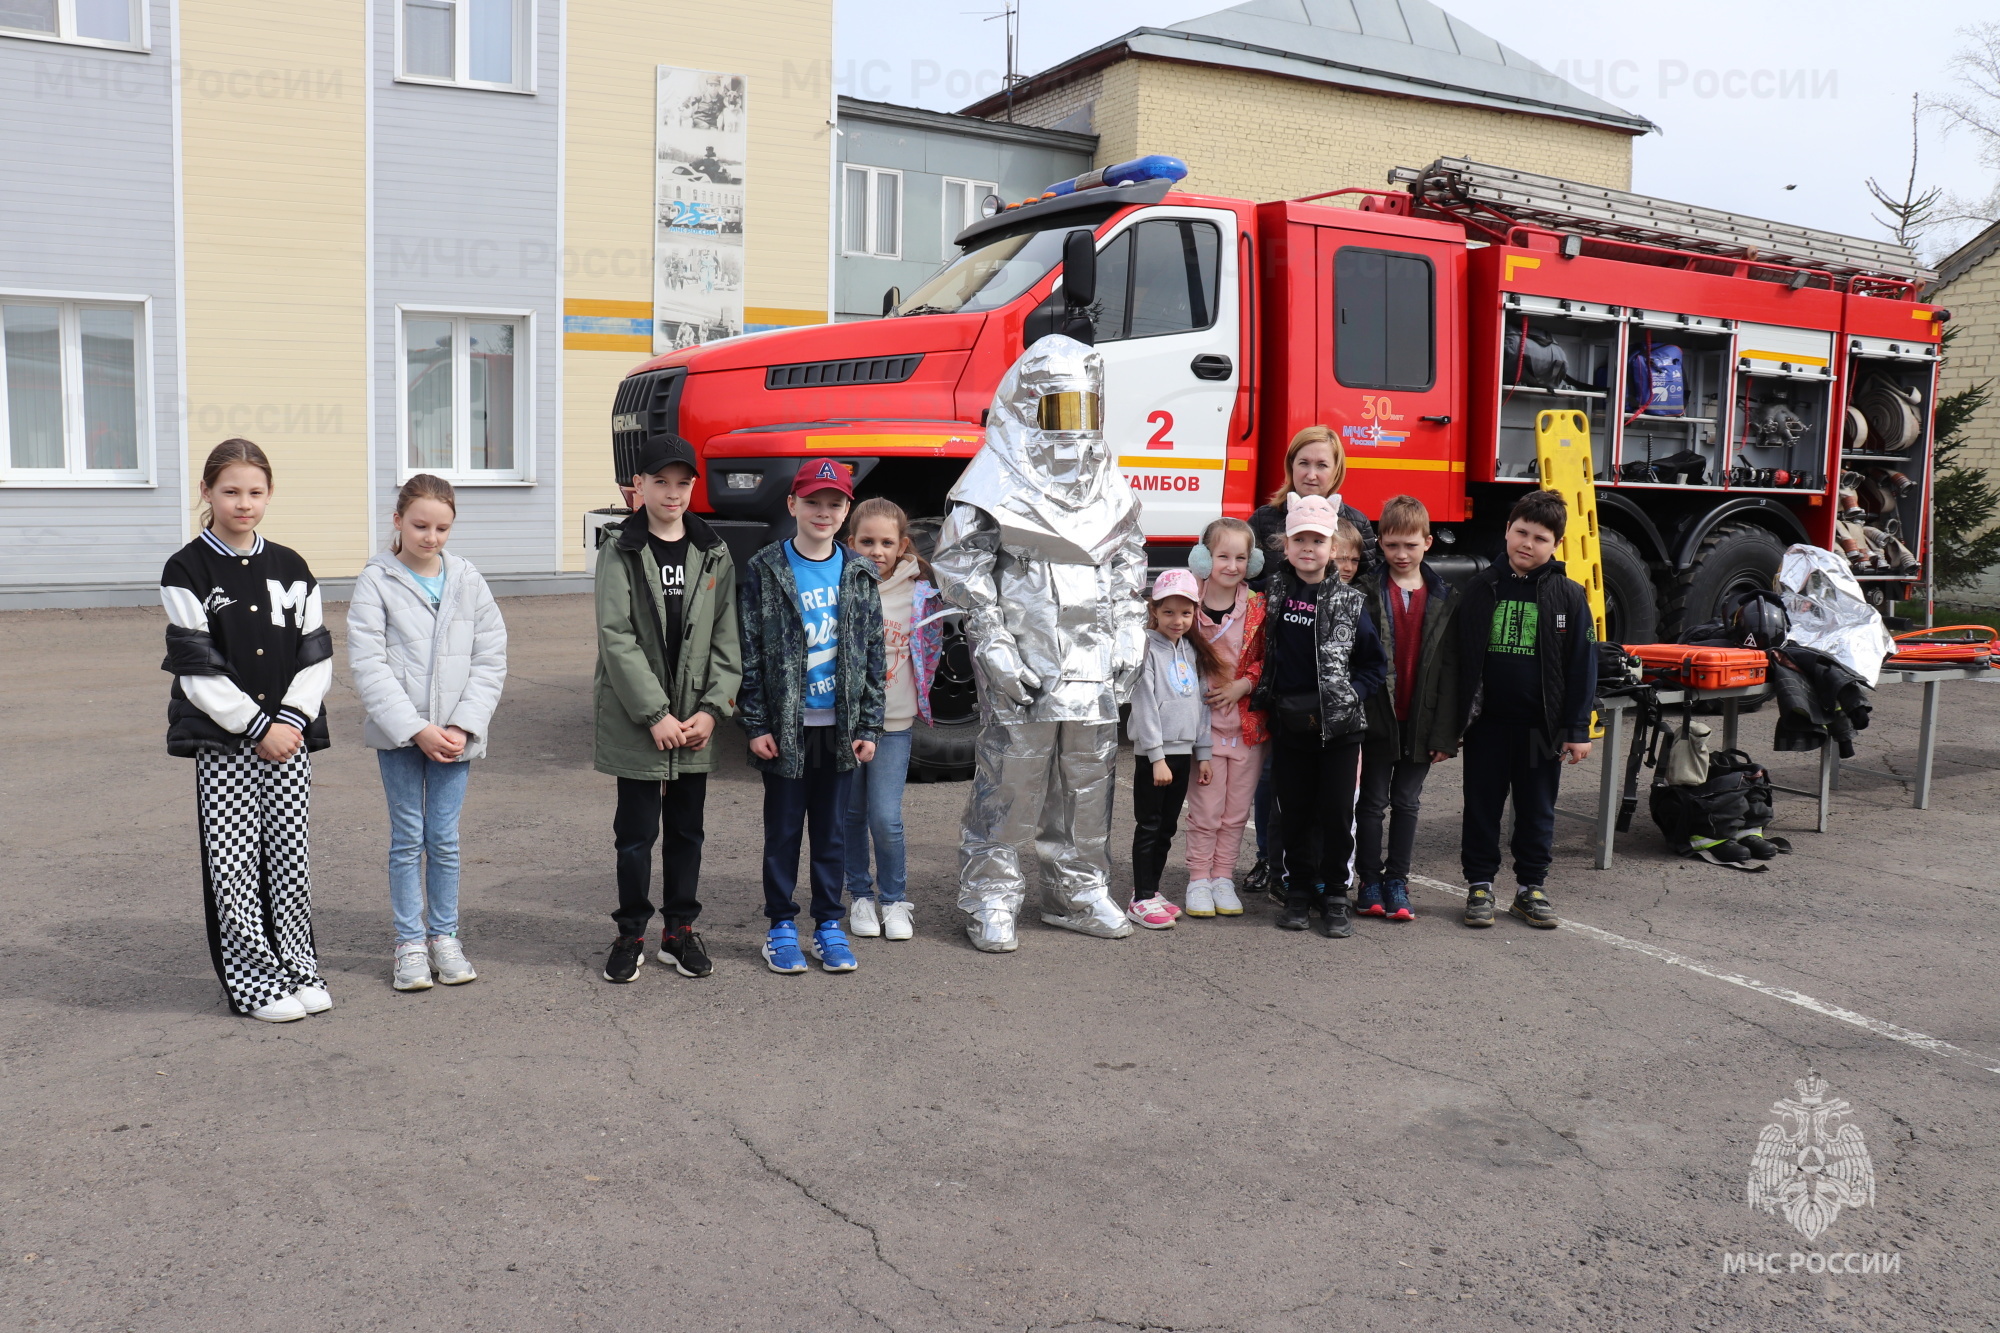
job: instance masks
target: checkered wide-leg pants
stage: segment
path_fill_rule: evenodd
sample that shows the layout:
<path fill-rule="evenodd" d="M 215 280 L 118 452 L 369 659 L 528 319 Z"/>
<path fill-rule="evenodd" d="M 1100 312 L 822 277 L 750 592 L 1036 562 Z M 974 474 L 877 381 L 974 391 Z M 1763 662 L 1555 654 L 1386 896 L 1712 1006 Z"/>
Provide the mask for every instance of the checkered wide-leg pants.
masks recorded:
<path fill-rule="evenodd" d="M 249 744 L 234 753 L 201 753 L 195 758 L 207 929 L 213 962 L 234 1010 L 246 1014 L 321 981 L 311 931 L 309 850 L 310 760 L 303 750 L 283 765 L 261 760 Z"/>

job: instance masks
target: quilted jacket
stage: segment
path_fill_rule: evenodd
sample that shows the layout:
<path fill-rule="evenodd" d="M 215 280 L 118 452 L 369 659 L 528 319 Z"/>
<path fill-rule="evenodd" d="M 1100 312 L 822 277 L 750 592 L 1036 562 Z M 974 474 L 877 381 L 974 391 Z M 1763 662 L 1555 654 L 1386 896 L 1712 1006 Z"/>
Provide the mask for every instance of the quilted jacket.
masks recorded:
<path fill-rule="evenodd" d="M 750 759 L 757 769 L 790 779 L 803 777 L 803 705 L 806 652 L 805 631 L 798 607 L 798 590 L 782 541 L 762 548 L 746 563 L 739 592 L 743 659 L 737 718 L 749 738 L 772 734 L 779 748 L 776 760 Z M 848 554 L 844 561 L 839 591 L 835 694 L 835 750 L 839 772 L 855 767 L 851 742 L 879 740 L 885 714 L 885 647 L 878 574 L 872 561 Z"/>

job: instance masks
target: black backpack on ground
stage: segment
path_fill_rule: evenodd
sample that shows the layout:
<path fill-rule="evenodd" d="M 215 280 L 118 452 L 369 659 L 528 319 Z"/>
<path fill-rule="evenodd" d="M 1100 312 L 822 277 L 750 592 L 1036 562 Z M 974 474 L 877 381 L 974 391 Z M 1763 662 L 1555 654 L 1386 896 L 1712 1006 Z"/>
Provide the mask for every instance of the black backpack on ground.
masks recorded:
<path fill-rule="evenodd" d="M 1768 772 L 1741 749 L 1709 753 L 1707 780 L 1693 786 L 1656 781 L 1650 793 L 1650 811 L 1670 850 L 1679 855 L 1752 873 L 1765 869 L 1761 861 L 1753 863 L 1747 850 L 1730 845 L 1739 834 L 1764 828 L 1772 816 L 1772 789 Z M 1781 840 L 1772 840 L 1779 851 L 1790 850 Z"/>

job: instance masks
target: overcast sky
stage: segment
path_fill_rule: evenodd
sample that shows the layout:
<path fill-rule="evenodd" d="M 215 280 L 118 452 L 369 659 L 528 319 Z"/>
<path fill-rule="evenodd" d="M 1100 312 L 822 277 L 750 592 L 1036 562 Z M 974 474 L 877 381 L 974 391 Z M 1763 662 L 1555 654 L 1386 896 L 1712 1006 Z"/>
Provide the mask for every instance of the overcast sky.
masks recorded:
<path fill-rule="evenodd" d="M 1690 0 L 1611 7 L 1598 0 L 1446 0 L 1446 10 L 1596 95 L 1647 117 L 1662 128 L 1635 144 L 1635 190 L 1853 234 L 1880 235 L 1863 182 L 1871 175 L 1900 188 L 1908 170 L 1911 94 L 1949 89 L 1948 57 L 1963 43 L 1956 30 L 2000 14 L 1991 0 L 1820 0 Z M 981 21 L 999 0 L 953 0 L 913 7 L 904 0 L 838 0 L 836 81 L 845 94 L 955 111 L 998 85 L 1004 59 L 1001 21 Z M 1183 0 L 1022 0 L 1020 68 L 1029 75 L 1138 26 L 1163 26 L 1227 6 Z M 1971 143 L 1924 123 L 1919 179 L 1977 196 L 1992 187 Z M 1173 152 L 1172 143 L 1147 143 L 1145 151 Z"/>

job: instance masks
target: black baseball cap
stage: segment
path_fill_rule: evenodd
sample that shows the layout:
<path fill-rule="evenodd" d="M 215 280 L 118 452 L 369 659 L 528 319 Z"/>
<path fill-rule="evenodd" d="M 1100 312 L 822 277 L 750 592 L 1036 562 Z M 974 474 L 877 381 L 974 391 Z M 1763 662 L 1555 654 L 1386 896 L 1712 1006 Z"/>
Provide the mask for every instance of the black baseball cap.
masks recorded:
<path fill-rule="evenodd" d="M 676 463 L 685 464 L 699 476 L 699 467 L 693 446 L 685 439 L 675 434 L 662 434 L 651 437 L 640 451 L 635 470 L 636 475 L 656 475 L 668 466 Z"/>

